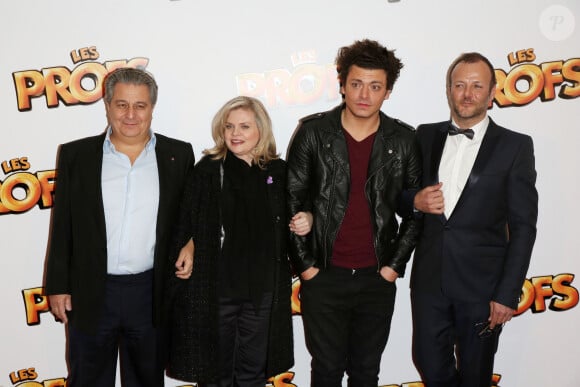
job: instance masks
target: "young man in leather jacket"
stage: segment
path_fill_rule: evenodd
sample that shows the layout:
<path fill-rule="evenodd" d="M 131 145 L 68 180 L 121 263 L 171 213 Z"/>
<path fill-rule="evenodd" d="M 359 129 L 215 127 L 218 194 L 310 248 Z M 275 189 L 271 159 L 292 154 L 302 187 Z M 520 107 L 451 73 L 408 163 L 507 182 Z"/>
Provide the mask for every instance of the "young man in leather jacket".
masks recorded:
<path fill-rule="evenodd" d="M 389 117 L 380 111 L 383 101 L 388 99 L 403 65 L 393 52 L 375 41 L 361 40 L 339 50 L 336 61 L 343 103 L 330 111 L 312 115 L 302 119 L 288 149 L 288 209 L 290 214 L 306 210 L 314 214 L 313 231 L 306 237 L 291 234 L 290 252 L 295 271 L 301 275 L 301 306 L 307 346 L 312 357 L 311 386 L 341 386 L 344 373 L 348 375 L 349 385 L 358 387 L 377 386 L 381 356 L 388 339 L 396 292 L 395 280 L 404 274 L 405 268 L 419 236 L 421 220 L 409 213 L 398 222 L 396 215 L 401 191 L 420 187 L 421 163 L 413 129 L 400 121 Z"/>

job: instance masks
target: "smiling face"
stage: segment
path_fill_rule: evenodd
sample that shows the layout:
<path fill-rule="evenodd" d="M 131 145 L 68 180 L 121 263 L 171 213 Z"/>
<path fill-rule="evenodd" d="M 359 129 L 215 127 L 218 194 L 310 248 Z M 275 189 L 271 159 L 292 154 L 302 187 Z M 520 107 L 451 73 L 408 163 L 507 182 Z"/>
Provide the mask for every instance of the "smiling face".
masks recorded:
<path fill-rule="evenodd" d="M 451 116 L 460 128 L 469 128 L 483 120 L 487 112 L 488 107 L 492 100 L 495 93 L 495 86 L 491 87 L 491 75 L 488 67 L 483 61 L 478 61 L 473 63 L 459 62 L 451 73 L 447 93 L 448 102 L 451 110 Z"/>
<path fill-rule="evenodd" d="M 376 119 L 377 116 L 384 100 L 388 99 L 390 92 L 387 88 L 387 74 L 385 70 L 379 69 L 370 69 L 362 68 L 356 65 L 352 65 L 347 76 L 346 81 L 341 87 L 341 92 L 344 96 L 344 101 L 346 105 L 345 113 L 357 119 Z"/>
<path fill-rule="evenodd" d="M 138 85 L 127 83 L 118 83 L 114 86 L 112 98 L 109 103 L 105 103 L 108 119 L 112 129 L 111 141 L 119 141 L 126 144 L 134 144 L 147 141 L 152 120 L 152 114 L 154 106 L 151 102 L 149 90 L 146 85 Z"/>
<path fill-rule="evenodd" d="M 251 165 L 254 156 L 253 152 L 260 139 L 260 133 L 256 122 L 255 115 L 251 110 L 241 108 L 233 110 L 229 113 L 225 123 L 224 134 L 225 143 L 228 149 L 237 157 L 245 161 Z"/>

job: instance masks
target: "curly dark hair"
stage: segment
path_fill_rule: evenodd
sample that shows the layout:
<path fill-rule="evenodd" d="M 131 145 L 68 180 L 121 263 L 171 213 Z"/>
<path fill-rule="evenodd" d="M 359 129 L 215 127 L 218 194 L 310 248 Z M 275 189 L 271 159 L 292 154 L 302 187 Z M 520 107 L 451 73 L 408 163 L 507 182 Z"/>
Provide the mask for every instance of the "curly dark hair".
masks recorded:
<path fill-rule="evenodd" d="M 352 65 L 367 69 L 384 69 L 387 75 L 387 89 L 392 90 L 395 82 L 398 78 L 403 65 L 400 59 L 396 57 L 393 50 L 389 50 L 376 41 L 367 39 L 356 41 L 351 45 L 343 47 L 339 49 L 335 62 L 341 87 L 345 84 L 349 72 Z"/>

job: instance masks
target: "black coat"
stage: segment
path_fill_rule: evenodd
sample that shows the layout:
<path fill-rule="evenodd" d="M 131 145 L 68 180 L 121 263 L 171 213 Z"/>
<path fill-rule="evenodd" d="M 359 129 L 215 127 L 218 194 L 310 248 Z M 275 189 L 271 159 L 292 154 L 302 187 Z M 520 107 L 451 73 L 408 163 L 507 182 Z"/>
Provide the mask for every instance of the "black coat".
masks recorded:
<path fill-rule="evenodd" d="M 97 136 L 77 140 L 60 146 L 50 240 L 46 269 L 45 295 L 70 294 L 72 301 L 72 311 L 69 315 L 69 322 L 76 328 L 88 333 L 94 332 L 104 300 L 107 265 L 107 249 L 105 215 L 101 189 L 101 174 L 105 133 Z M 159 180 L 159 201 L 154 258 L 154 314 L 152 318 L 157 326 L 161 322 L 163 308 L 165 283 L 169 271 L 173 277 L 175 272 L 167 266 L 172 237 L 172 229 L 178 217 L 179 204 L 188 172 L 193 168 L 194 156 L 191 144 L 156 134 L 156 152 Z"/>
<path fill-rule="evenodd" d="M 216 380 L 218 376 L 218 291 L 216 287 L 220 252 L 220 236 L 221 232 L 220 207 L 221 178 L 220 174 L 221 160 L 212 160 L 206 156 L 195 167 L 184 192 L 177 247 L 174 256 L 191 236 L 195 245 L 193 273 L 189 280 L 171 280 L 168 297 L 173 299 L 169 325 L 171 333 L 171 341 L 169 361 L 167 372 L 170 377 L 187 381 L 206 382 Z M 286 371 L 294 365 L 291 305 L 291 272 L 286 250 L 286 241 L 288 233 L 287 220 L 285 214 L 285 194 L 286 172 L 285 161 L 275 160 L 270 162 L 262 172 L 265 184 L 269 181 L 267 192 L 275 238 L 276 255 L 272 257 L 274 269 L 272 273 L 274 286 L 269 335 L 267 368 L 266 373 L 268 377 Z"/>

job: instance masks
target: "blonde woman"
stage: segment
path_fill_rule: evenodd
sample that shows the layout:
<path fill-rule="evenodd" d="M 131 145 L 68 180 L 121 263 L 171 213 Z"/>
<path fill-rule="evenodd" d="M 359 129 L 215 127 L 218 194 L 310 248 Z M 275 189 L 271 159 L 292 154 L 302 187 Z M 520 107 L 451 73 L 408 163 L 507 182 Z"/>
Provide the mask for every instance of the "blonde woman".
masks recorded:
<path fill-rule="evenodd" d="M 179 258 L 193 255 L 194 263 L 191 278 L 173 285 L 172 339 L 168 375 L 181 380 L 196 382 L 201 386 L 264 386 L 268 377 L 287 370 L 293 366 L 293 346 L 290 302 L 291 292 L 291 271 L 286 251 L 288 228 L 285 197 L 286 169 L 285 162 L 278 157 L 270 119 L 262 103 L 251 97 L 237 97 L 224 104 L 212 121 L 212 134 L 215 146 L 204 151 L 204 157 L 196 166 L 184 194 L 182 217 L 179 228 Z M 309 213 L 298 213 L 290 222 L 291 231 L 304 236 L 311 230 L 312 218 Z"/>

